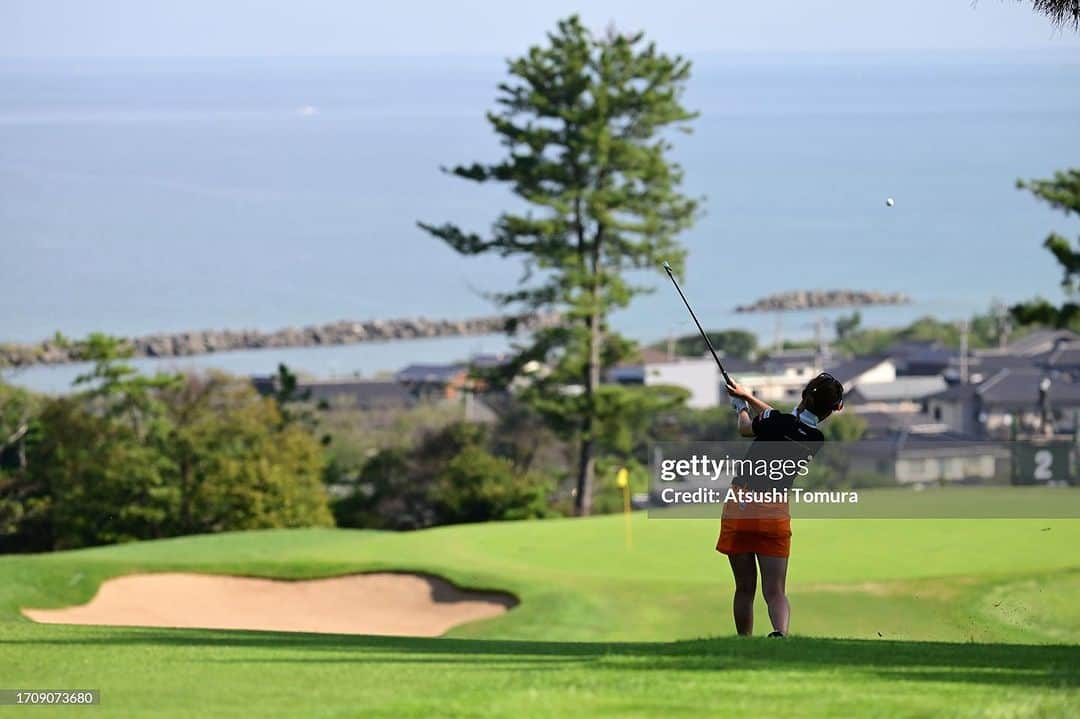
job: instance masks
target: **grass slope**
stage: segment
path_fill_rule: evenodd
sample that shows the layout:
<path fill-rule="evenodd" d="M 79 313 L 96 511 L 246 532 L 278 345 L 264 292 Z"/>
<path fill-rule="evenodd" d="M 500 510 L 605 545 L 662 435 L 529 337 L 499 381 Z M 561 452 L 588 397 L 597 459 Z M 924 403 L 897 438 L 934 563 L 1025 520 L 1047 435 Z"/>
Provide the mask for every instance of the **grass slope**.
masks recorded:
<path fill-rule="evenodd" d="M 688 715 L 741 709 L 759 716 L 1075 716 L 1080 710 L 1080 653 L 1076 590 L 1080 588 L 1080 522 L 1069 520 L 796 520 L 791 580 L 794 637 L 784 642 L 730 638 L 730 583 L 724 558 L 714 553 L 715 520 L 650 520 L 639 514 L 633 520 L 634 550 L 625 548 L 621 517 L 465 526 L 402 534 L 336 530 L 275 531 L 194 537 L 28 557 L 0 557 L 0 676 L 7 687 L 102 689 L 102 716 L 251 714 L 270 716 L 590 715 L 627 716 Z M 20 606 L 63 606 L 88 600 L 104 578 L 130 572 L 175 569 L 300 578 L 383 568 L 438 573 L 466 586 L 511 590 L 523 598 L 522 606 L 498 619 L 458 628 L 451 639 L 428 640 L 292 634 L 34 625 L 20 617 Z"/>

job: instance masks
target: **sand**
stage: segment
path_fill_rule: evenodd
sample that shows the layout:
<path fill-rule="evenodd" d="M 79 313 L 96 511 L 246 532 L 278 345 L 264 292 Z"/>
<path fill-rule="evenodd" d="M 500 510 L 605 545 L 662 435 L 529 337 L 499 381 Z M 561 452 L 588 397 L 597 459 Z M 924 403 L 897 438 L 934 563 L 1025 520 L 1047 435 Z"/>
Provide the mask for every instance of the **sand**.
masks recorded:
<path fill-rule="evenodd" d="M 94 598 L 86 605 L 57 609 L 22 609 L 23 615 L 39 623 L 237 629 L 434 637 L 460 624 L 501 615 L 518 602 L 506 593 L 464 591 L 437 577 L 394 573 L 372 573 L 313 580 L 292 581 L 185 573 L 134 574 L 106 580 Z"/>

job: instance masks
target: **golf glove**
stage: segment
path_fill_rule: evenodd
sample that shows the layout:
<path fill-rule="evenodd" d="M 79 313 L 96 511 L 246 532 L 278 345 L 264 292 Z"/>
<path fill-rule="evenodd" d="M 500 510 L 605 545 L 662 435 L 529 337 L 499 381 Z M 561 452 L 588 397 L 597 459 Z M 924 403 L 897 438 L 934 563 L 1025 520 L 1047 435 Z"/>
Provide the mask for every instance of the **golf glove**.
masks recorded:
<path fill-rule="evenodd" d="M 737 397 L 731 397 L 730 399 L 731 405 L 734 410 L 738 414 L 745 410 L 749 412 L 749 407 L 748 403 L 744 399 Z"/>

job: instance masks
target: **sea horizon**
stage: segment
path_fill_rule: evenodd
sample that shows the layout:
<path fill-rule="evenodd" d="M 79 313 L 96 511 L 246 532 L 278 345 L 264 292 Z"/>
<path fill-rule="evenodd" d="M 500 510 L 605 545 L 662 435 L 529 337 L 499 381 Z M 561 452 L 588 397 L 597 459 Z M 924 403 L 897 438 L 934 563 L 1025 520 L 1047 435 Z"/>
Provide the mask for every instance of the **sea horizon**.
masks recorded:
<path fill-rule="evenodd" d="M 0 341 L 37 342 L 58 331 L 77 338 L 94 330 L 124 336 L 203 329 L 272 329 L 293 325 L 418 316 L 455 319 L 494 313 L 486 294 L 513 286 L 522 271 L 517 261 L 461 257 L 417 228 L 416 221 L 453 221 L 480 232 L 515 201 L 501 188 L 478 186 L 440 173 L 439 166 L 496 159 L 501 152 L 484 118 L 506 69 L 502 55 L 358 57 L 44 60 L 0 58 L 0 228 L 6 260 L 0 270 L 5 302 Z M 686 194 L 705 198 L 703 216 L 681 239 L 689 252 L 684 287 L 708 327 L 748 329 L 768 345 L 776 335 L 774 315 L 736 315 L 733 308 L 772 293 L 800 289 L 849 289 L 907 293 L 912 305 L 862 309 L 864 326 L 898 326 L 924 315 L 953 320 L 1037 295 L 1059 299 L 1060 270 L 1040 242 L 1051 231 L 1075 237 L 1075 223 L 1015 188 L 1017 178 L 1048 177 L 1079 154 L 1080 49 L 886 52 L 687 53 L 696 65 L 684 102 L 701 113 L 690 136 L 675 135 L 673 157 L 684 166 Z M 645 343 L 695 330 L 659 271 L 633 276 L 656 290 L 613 317 L 614 328 Z M 408 342 L 401 351 L 341 357 L 341 374 L 397 369 L 378 365 L 407 358 Z M 783 319 L 785 339 L 808 338 L 820 316 L 829 322 L 851 310 L 794 314 Z M 449 362 L 466 349 L 449 343 L 414 350 Z M 299 364 L 328 367 L 313 354 Z"/>

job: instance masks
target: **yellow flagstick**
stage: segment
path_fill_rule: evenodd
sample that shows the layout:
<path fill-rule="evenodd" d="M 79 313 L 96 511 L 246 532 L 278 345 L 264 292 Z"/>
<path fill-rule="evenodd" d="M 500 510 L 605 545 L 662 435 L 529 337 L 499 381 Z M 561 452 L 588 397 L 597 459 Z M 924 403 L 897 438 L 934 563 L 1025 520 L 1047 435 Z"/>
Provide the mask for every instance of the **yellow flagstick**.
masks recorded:
<path fill-rule="evenodd" d="M 624 466 L 617 471 L 616 484 L 623 490 L 625 527 L 625 532 L 627 549 L 633 549 L 633 544 L 631 518 L 631 506 L 630 497 L 629 474 L 628 470 Z"/>

